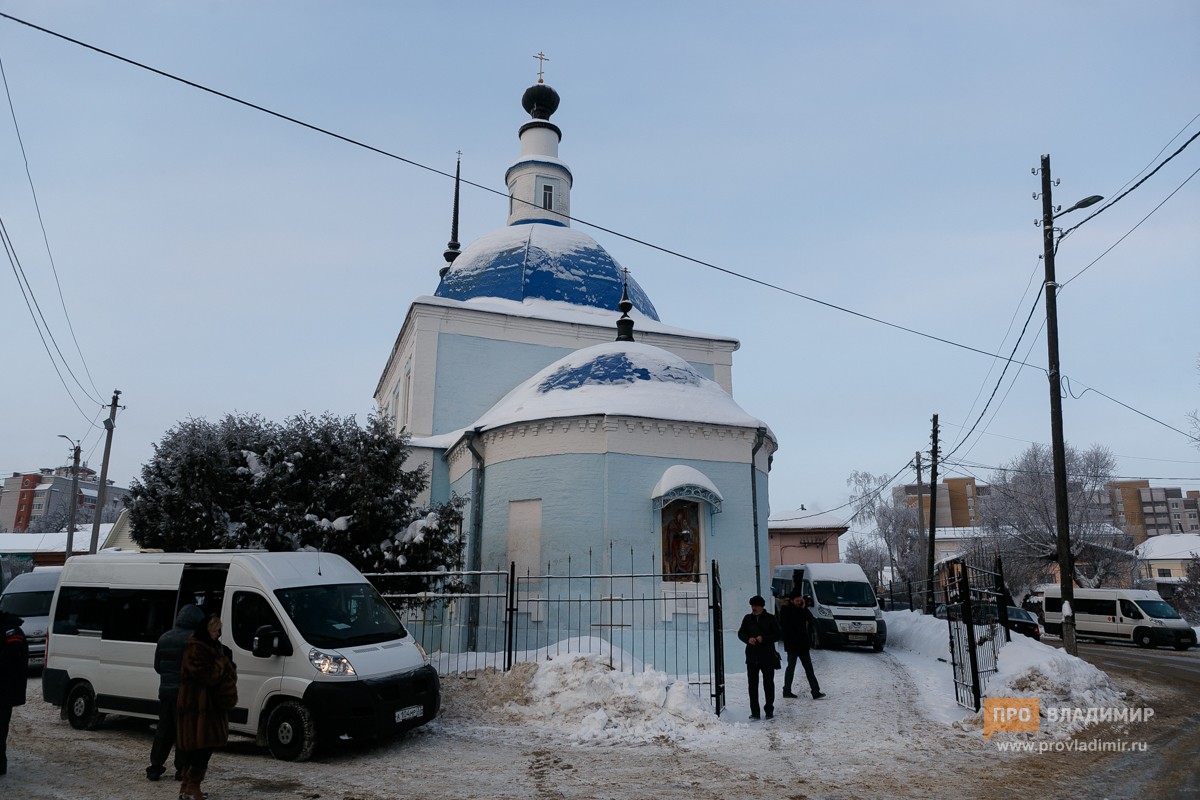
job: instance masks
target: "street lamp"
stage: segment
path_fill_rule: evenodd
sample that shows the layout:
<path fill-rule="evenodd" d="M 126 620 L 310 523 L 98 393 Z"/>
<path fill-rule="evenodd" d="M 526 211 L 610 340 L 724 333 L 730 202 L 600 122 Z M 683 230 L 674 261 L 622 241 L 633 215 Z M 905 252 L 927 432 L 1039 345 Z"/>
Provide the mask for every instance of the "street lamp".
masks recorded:
<path fill-rule="evenodd" d="M 1071 655 L 1077 655 L 1073 603 L 1073 560 L 1071 555 L 1065 450 L 1062 413 L 1061 380 L 1060 372 L 1054 258 L 1055 241 L 1053 222 L 1056 217 L 1100 202 L 1103 198 L 1098 195 L 1092 195 L 1057 213 L 1053 206 L 1051 194 L 1052 186 L 1049 155 L 1041 155 L 1041 174 L 1043 217 L 1042 221 L 1044 249 L 1049 391 L 1050 395 L 1055 503 L 1057 557 L 1060 578 L 1061 600 L 1065 606 L 1071 606 L 1071 613 L 1062 615 L 1062 638 L 1064 649 Z"/>
<path fill-rule="evenodd" d="M 80 457 L 80 446 L 78 442 L 65 435 L 60 434 L 57 438 L 64 438 L 73 445 L 73 460 L 72 479 L 69 510 L 69 522 L 67 531 L 66 548 L 64 554 L 64 562 L 73 555 L 73 544 L 77 505 L 78 507 L 78 473 Z"/>

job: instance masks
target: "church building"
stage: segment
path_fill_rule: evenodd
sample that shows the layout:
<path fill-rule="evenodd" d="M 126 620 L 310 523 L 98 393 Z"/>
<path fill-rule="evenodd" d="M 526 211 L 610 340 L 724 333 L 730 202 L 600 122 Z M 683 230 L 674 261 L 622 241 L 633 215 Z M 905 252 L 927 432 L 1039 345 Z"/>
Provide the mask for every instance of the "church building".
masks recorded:
<path fill-rule="evenodd" d="M 413 299 L 373 396 L 379 412 L 411 437 L 412 462 L 425 464 L 430 474 L 429 503 L 465 497 L 464 522 L 468 569 L 506 569 L 514 561 L 520 574 L 561 570 L 569 557 L 600 570 L 627 570 L 630 551 L 658 574 L 663 588 L 677 594 L 708 580 L 712 560 L 718 561 L 726 600 L 740 611 L 748 597 L 769 588 L 768 475 L 777 440 L 766 424 L 743 410 L 733 399 L 732 364 L 737 339 L 672 327 L 660 320 L 658 310 L 634 278 L 591 235 L 570 226 L 574 171 L 558 156 L 562 132 L 552 120 L 560 95 L 540 80 L 522 95 L 528 118 L 519 128 L 520 153 L 504 174 L 510 196 L 507 224 L 459 249 L 457 183 L 451 237 L 435 293 Z M 625 554 L 619 564 L 605 563 L 610 551 Z"/>

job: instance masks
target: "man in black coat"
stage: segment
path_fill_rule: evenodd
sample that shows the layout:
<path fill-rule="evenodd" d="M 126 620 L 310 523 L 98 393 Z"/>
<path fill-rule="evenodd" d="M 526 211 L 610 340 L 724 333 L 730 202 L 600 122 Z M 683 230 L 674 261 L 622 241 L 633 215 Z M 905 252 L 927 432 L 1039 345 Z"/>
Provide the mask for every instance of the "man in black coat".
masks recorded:
<path fill-rule="evenodd" d="M 762 707 L 767 719 L 772 719 L 775 693 L 774 674 L 779 666 L 780 659 L 774 645 L 783 635 L 775 617 L 765 611 L 765 601 L 763 597 L 756 595 L 750 599 L 751 612 L 744 617 L 738 632 L 739 639 L 746 644 L 746 657 L 751 719 L 760 719 L 760 709 L 758 693 L 760 672 L 763 680 L 764 702 Z"/>
<path fill-rule="evenodd" d="M 29 649 L 27 639 L 21 627 L 22 619 L 7 612 L 0 612 L 0 775 L 7 774 L 7 737 L 14 706 L 25 705 L 29 662 Z"/>
<path fill-rule="evenodd" d="M 165 762 L 175 743 L 176 727 L 176 703 L 180 685 L 180 668 L 185 647 L 189 638 L 205 621 L 205 613 L 193 603 L 182 607 L 177 615 L 174 626 L 158 639 L 154 659 L 154 668 L 160 676 L 159 697 L 159 719 L 150 756 L 151 764 L 146 769 L 147 779 L 157 781 L 166 771 Z M 177 780 L 181 777 L 181 767 L 178 751 L 176 751 L 175 764 Z"/>
<path fill-rule="evenodd" d="M 795 698 L 792 688 L 797 658 L 802 662 L 813 699 L 819 699 L 825 696 L 821 691 L 814 671 L 810 655 L 810 646 L 812 631 L 815 620 L 807 605 L 805 598 L 798 592 L 793 592 L 789 603 L 785 603 L 780 610 L 780 625 L 782 629 L 784 646 L 788 657 L 784 678 L 783 698 Z"/>

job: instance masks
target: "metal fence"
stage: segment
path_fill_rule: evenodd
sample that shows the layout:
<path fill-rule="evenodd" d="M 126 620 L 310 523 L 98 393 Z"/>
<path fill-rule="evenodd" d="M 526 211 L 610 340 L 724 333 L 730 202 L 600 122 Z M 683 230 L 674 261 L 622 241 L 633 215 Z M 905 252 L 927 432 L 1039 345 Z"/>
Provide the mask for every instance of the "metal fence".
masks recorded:
<path fill-rule="evenodd" d="M 668 574 L 636 570 L 631 552 L 628 571 L 598 570 L 590 562 L 576 573 L 569 558 L 563 572 L 519 573 L 515 562 L 506 570 L 373 574 L 367 576 L 397 610 L 408 629 L 428 653 L 442 676 L 463 675 L 486 669 L 508 671 L 514 664 L 540 661 L 563 653 L 599 653 L 611 669 L 632 674 L 654 669 L 686 681 L 698 698 L 708 701 L 719 715 L 724 705 L 724 687 L 719 572 L 715 561 L 711 573 Z"/>
<path fill-rule="evenodd" d="M 953 668 L 956 699 L 959 704 L 976 711 L 980 711 L 983 692 L 990 677 L 996 673 L 1000 647 L 1010 638 L 1007 621 L 1007 594 L 1004 588 L 1002 564 L 997 557 L 994 569 L 989 570 L 958 557 L 940 564 L 938 584 L 943 598 L 937 614 L 946 618 L 949 626 L 951 659 Z"/>

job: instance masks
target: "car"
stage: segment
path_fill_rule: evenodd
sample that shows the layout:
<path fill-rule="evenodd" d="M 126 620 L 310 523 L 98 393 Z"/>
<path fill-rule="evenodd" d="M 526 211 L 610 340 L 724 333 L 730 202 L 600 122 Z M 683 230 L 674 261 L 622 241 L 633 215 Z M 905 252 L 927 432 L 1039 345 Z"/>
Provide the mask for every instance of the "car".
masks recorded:
<path fill-rule="evenodd" d="M 0 594 L 0 609 L 23 619 L 22 628 L 28 640 L 30 669 L 41 669 L 44 665 L 52 598 L 63 567 L 39 567 L 30 572 L 21 574 L 13 578 Z"/>
<path fill-rule="evenodd" d="M 1013 606 L 1007 606 L 1007 629 L 1012 632 L 1021 634 L 1040 641 L 1041 633 L 1041 628 L 1036 618 L 1026 610 Z"/>

